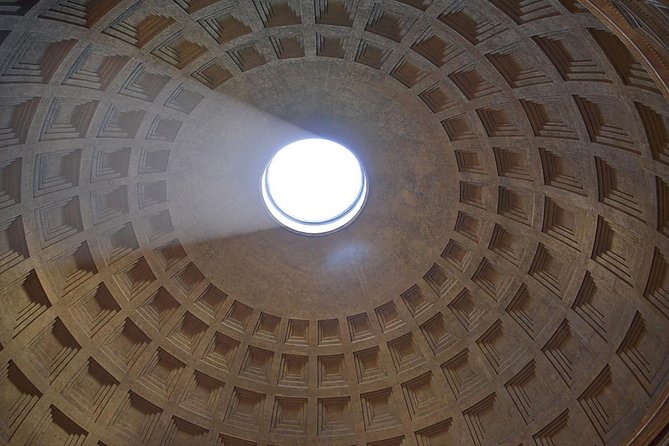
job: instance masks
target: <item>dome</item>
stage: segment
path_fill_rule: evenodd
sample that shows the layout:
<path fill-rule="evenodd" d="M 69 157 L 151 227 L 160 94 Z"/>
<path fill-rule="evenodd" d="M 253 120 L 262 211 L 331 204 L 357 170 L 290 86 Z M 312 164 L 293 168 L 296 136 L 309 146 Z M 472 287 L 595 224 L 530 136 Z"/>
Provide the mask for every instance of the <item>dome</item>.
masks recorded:
<path fill-rule="evenodd" d="M 669 9 L 663 1 L 541 0 L 12 0 L 0 2 L 0 416 L 0 438 L 9 445 L 428 446 L 461 445 L 660 445 L 669 440 L 669 175 Z M 350 191 L 362 210 L 335 231 L 311 236 L 286 228 L 263 202 L 263 177 L 277 152 L 295 141 L 326 139 L 351 150 L 362 173 L 361 187 Z M 342 203 L 332 219 L 358 209 Z"/>

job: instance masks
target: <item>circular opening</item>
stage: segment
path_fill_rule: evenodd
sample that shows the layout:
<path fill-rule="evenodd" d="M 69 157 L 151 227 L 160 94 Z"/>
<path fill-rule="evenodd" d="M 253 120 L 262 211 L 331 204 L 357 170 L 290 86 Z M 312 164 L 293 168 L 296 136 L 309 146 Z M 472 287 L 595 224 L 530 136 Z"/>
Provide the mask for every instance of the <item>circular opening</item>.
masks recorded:
<path fill-rule="evenodd" d="M 340 144 L 324 139 L 304 139 L 287 145 L 276 153 L 265 169 L 262 179 L 262 194 L 264 202 L 271 215 L 281 224 L 294 231 L 311 235 L 328 233 L 341 228 L 350 223 L 358 214 L 362 208 L 367 194 L 367 179 L 361 164 L 352 152 Z"/>

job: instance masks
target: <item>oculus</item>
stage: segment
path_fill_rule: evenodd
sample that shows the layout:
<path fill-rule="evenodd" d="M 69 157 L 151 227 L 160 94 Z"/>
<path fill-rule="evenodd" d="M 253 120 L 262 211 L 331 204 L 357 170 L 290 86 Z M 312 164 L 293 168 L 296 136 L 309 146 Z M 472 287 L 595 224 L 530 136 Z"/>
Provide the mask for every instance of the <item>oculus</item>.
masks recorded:
<path fill-rule="evenodd" d="M 295 232 L 310 235 L 320 235 L 330 233 L 344 227 L 352 222 L 363 208 L 367 194 L 368 187 L 366 175 L 360 162 L 350 150 L 343 146 L 330 140 L 313 138 L 296 141 L 280 149 L 269 162 L 262 176 L 261 187 L 264 204 L 272 217 L 285 227 Z"/>

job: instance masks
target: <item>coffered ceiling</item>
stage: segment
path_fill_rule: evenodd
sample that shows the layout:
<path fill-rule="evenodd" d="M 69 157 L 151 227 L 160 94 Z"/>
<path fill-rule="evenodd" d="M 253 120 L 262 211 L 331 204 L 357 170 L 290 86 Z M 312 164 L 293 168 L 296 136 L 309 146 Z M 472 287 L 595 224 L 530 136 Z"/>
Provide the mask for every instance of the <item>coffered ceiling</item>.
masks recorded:
<path fill-rule="evenodd" d="M 0 440 L 13 445 L 278 445 L 369 446 L 662 444 L 669 391 L 669 75 L 669 5 L 659 1 L 555 0 L 12 0 L 0 2 Z M 262 206 L 259 178 L 273 153 L 288 142 L 318 135 L 351 147 L 365 166 L 370 188 L 366 206 L 354 224 L 324 237 L 303 237 L 279 227 Z"/>

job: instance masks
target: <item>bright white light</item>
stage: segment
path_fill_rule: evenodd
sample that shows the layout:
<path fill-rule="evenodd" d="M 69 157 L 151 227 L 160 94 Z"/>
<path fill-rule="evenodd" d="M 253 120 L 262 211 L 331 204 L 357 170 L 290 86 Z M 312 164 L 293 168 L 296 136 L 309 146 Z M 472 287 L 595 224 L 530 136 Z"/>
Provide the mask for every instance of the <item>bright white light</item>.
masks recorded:
<path fill-rule="evenodd" d="M 363 169 L 355 156 L 342 145 L 323 139 L 305 139 L 289 144 L 276 153 L 265 170 L 262 180 L 262 192 L 264 201 L 271 214 L 283 225 L 296 231 L 309 234 L 320 234 L 334 231 L 352 221 L 361 209 L 365 199 L 367 190 L 367 182 Z"/>

